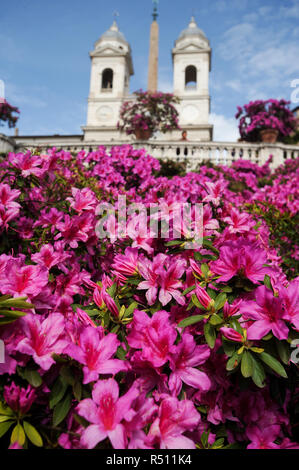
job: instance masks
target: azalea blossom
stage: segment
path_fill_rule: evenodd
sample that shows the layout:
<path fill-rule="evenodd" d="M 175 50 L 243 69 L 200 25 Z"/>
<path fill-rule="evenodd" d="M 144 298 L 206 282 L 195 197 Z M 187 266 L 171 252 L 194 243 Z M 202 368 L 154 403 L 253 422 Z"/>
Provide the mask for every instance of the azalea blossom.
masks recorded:
<path fill-rule="evenodd" d="M 282 301 L 280 298 L 274 297 L 271 290 L 264 286 L 260 286 L 254 291 L 255 301 L 244 301 L 240 307 L 240 311 L 244 319 L 250 319 L 255 320 L 253 324 L 247 328 L 247 336 L 249 340 L 261 339 L 271 331 L 280 341 L 288 338 L 289 330 L 283 319 L 284 315 L 284 310 Z"/>
<path fill-rule="evenodd" d="M 169 313 L 165 311 L 158 311 L 150 318 L 146 313 L 138 310 L 135 310 L 130 332 L 126 339 L 132 348 L 142 350 L 142 358 L 150 363 L 155 367 L 159 367 L 166 363 L 170 356 L 175 350 L 174 342 L 176 338 L 177 334 L 173 326 L 169 322 Z"/>
<path fill-rule="evenodd" d="M 53 354 L 61 354 L 68 345 L 68 341 L 65 339 L 64 334 L 65 321 L 63 316 L 58 313 L 54 313 L 45 319 L 43 319 L 40 315 L 28 314 L 22 318 L 22 325 L 25 337 L 19 342 L 16 348 L 19 352 L 31 356 L 38 365 L 44 370 L 48 370 L 55 362 L 53 358 Z"/>
<path fill-rule="evenodd" d="M 210 348 L 206 345 L 196 345 L 193 336 L 187 333 L 183 333 L 182 339 L 176 347 L 176 351 L 171 355 L 170 362 L 170 367 L 172 371 L 169 378 L 169 388 L 176 397 L 180 393 L 182 386 L 182 381 L 193 388 L 207 391 L 210 388 L 211 384 L 210 380 L 206 373 L 199 370 L 196 367 L 204 363 L 210 357 Z"/>
<path fill-rule="evenodd" d="M 91 326 L 87 326 L 80 335 L 78 345 L 71 343 L 68 346 L 65 351 L 69 356 L 75 359 L 80 363 L 84 365 L 83 370 L 84 376 L 83 383 L 85 384 L 97 380 L 100 374 L 115 374 L 122 370 L 127 370 L 127 366 L 125 362 L 118 359 L 112 359 L 120 343 L 117 339 L 115 334 L 111 333 L 103 337 L 103 332 L 101 328 L 95 328 Z"/>
<path fill-rule="evenodd" d="M 84 417 L 90 424 L 83 432 L 81 438 L 81 442 L 84 447 L 90 449 L 94 448 L 97 444 L 108 437 L 114 449 L 125 449 L 127 446 L 127 442 L 123 420 L 131 420 L 135 413 L 131 408 L 132 402 L 138 397 L 138 390 L 133 387 L 124 395 L 119 398 L 119 388 L 117 382 L 113 379 L 99 381 L 94 385 L 92 393 L 92 398 L 88 398 L 81 401 L 77 407 L 78 414 Z"/>
<path fill-rule="evenodd" d="M 195 449 L 195 443 L 189 438 L 183 435 L 183 432 L 192 430 L 197 426 L 200 420 L 200 415 L 196 410 L 192 401 L 186 400 L 180 401 L 174 397 L 170 397 L 163 400 L 159 408 L 159 415 L 153 423 L 148 434 L 148 441 L 153 442 L 158 441 L 161 449 Z"/>
<path fill-rule="evenodd" d="M 240 242 L 226 242 L 220 249 L 220 254 L 219 259 L 211 263 L 211 270 L 216 274 L 220 275 L 216 282 L 226 282 L 236 275 L 247 278 L 255 283 L 264 279 L 265 274 L 271 274 L 272 270 L 264 266 L 267 261 L 267 256 L 264 250 L 260 248 L 255 244 L 244 240 Z"/>

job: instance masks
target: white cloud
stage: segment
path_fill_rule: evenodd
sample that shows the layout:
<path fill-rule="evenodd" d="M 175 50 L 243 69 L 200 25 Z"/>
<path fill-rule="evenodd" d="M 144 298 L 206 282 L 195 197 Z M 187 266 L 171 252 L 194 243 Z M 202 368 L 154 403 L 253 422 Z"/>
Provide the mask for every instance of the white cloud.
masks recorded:
<path fill-rule="evenodd" d="M 238 79 L 233 79 L 235 80 L 230 80 L 226 82 L 226 86 L 230 87 L 233 90 L 237 92 L 241 92 L 244 88 L 244 84 Z"/>
<path fill-rule="evenodd" d="M 232 142 L 236 141 L 239 137 L 239 133 L 237 125 L 237 120 L 234 118 L 229 118 L 220 114 L 212 113 L 211 112 L 209 122 L 214 125 L 213 140 L 216 141 L 223 141 Z"/>

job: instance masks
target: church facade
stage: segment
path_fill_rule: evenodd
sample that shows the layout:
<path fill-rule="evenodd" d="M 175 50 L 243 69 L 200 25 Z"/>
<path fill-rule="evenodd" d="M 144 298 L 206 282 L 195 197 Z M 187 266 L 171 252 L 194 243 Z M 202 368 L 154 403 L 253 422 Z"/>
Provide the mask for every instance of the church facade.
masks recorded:
<path fill-rule="evenodd" d="M 82 127 L 84 134 L 84 141 L 88 142 L 92 141 L 123 140 L 127 138 L 116 129 L 121 105 L 126 100 L 134 99 L 134 96 L 129 94 L 130 78 L 134 73 L 131 47 L 119 29 L 115 20 L 110 29 L 103 34 L 95 44 L 94 50 L 90 54 L 91 61 L 90 90 L 88 100 L 87 125 Z M 209 84 L 209 73 L 211 69 L 211 50 L 208 39 L 192 17 L 188 27 L 181 32 L 172 50 L 173 72 L 173 93 L 180 98 L 180 103 L 177 107 L 179 114 L 179 123 L 182 128 L 187 131 L 188 140 L 195 141 L 208 141 L 212 140 L 213 127 L 209 122 L 210 105 Z M 159 140 L 178 140 L 181 136 L 181 131 L 174 131 L 158 135 Z"/>

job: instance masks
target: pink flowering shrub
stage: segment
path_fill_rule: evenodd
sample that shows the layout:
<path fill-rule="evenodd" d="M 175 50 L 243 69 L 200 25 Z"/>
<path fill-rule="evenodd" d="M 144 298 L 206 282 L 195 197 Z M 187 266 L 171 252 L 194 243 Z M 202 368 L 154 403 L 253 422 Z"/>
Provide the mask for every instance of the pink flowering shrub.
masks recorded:
<path fill-rule="evenodd" d="M 0 99 L 0 126 L 3 125 L 3 122 L 7 122 L 7 123 L 10 128 L 15 127 L 16 123 L 18 119 L 18 117 L 13 114 L 15 113 L 19 114 L 20 112 L 18 108 L 10 105 L 5 99 L 1 98 Z"/>
<path fill-rule="evenodd" d="M 180 129 L 178 122 L 178 112 L 174 105 L 179 103 L 179 98 L 170 93 L 152 92 L 140 90 L 134 92 L 136 98 L 132 101 L 125 101 L 122 105 L 120 112 L 120 119 L 117 126 L 121 131 L 125 131 L 127 135 L 133 134 L 136 129 L 148 130 L 152 132 L 159 130 L 163 133 L 171 130 Z"/>
<path fill-rule="evenodd" d="M 293 133 L 297 125 L 297 121 L 295 116 L 289 108 L 290 102 L 283 99 L 279 100 L 271 99 L 266 100 L 258 100 L 250 102 L 242 107 L 238 106 L 238 110 L 235 116 L 239 121 L 239 130 L 242 140 L 252 142 L 256 142 L 260 141 L 259 131 L 265 129 L 274 129 L 278 131 L 278 140 L 282 140 L 286 137 Z"/>
<path fill-rule="evenodd" d="M 6 354 L 0 365 L 0 448 L 61 447 L 66 449 L 113 448 L 118 449 L 299 448 L 298 411 L 299 309 L 298 246 L 293 231 L 298 218 L 298 162 L 291 160 L 274 172 L 269 171 L 269 162 L 262 167 L 240 160 L 230 167 L 203 165 L 195 172 L 169 178 L 160 175 L 161 164 L 145 152 L 126 146 L 112 148 L 109 155 L 104 147 L 89 153 L 82 151 L 75 155 L 53 148 L 45 152 L 10 153 L 0 164 L 0 338 Z M 175 227 L 174 214 L 182 203 L 203 203 L 203 244 L 186 245 L 192 238 L 187 226 Z M 131 211 L 124 222 L 120 217 L 124 195 L 128 203 L 142 204 L 146 211 Z M 161 231 L 169 209 L 171 223 L 166 237 Z M 143 216 L 150 229 L 143 234 L 138 229 Z M 162 212 L 151 214 L 152 203 L 159 203 Z M 128 231 L 122 236 L 113 235 L 113 230 L 124 228 Z M 99 203 L 108 208 L 102 221 Z M 100 220 L 104 234 L 98 237 Z M 160 229 L 156 232 L 150 222 L 155 222 Z"/>

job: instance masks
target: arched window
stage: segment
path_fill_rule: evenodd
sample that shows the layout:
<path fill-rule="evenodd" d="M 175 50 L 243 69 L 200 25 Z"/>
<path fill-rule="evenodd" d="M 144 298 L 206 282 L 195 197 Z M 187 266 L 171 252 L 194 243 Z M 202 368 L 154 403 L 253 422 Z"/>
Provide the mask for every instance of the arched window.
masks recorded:
<path fill-rule="evenodd" d="M 195 66 L 189 65 L 191 66 L 186 67 L 185 72 L 185 89 L 196 89 L 197 87 L 197 71 Z"/>
<path fill-rule="evenodd" d="M 102 74 L 102 90 L 105 91 L 111 91 L 113 87 L 113 70 L 109 68 L 108 68 L 104 70 Z"/>

